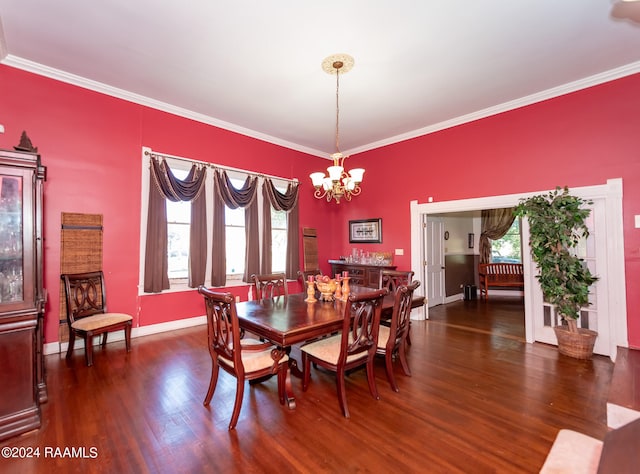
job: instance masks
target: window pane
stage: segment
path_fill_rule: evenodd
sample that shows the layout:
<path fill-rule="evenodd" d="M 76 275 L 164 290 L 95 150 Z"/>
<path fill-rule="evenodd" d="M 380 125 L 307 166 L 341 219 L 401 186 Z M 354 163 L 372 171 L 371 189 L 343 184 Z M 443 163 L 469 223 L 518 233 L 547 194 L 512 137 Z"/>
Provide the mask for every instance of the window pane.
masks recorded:
<path fill-rule="evenodd" d="M 230 209 L 229 207 L 225 207 L 225 226 L 239 226 L 244 228 L 245 224 L 244 215 L 244 208 Z"/>
<path fill-rule="evenodd" d="M 244 227 L 234 227 L 226 226 L 226 274 L 244 274 L 245 258 L 245 245 L 246 247 L 245 231 Z"/>
<path fill-rule="evenodd" d="M 188 262 L 189 256 L 190 234 L 191 202 L 175 201 L 166 200 L 168 240 L 168 277 L 172 279 L 188 277 Z M 185 179 L 189 170 L 171 168 L 171 172 L 179 179 Z"/>
<path fill-rule="evenodd" d="M 516 218 L 507 233 L 500 239 L 491 241 L 492 251 L 492 255 L 491 262 L 522 263 L 520 225 L 520 219 Z"/>
<path fill-rule="evenodd" d="M 272 229 L 272 270 L 275 272 L 284 272 L 286 268 L 286 252 L 287 234 L 286 230 L 280 230 Z"/>
<path fill-rule="evenodd" d="M 284 211 L 275 211 L 272 206 L 271 210 L 272 228 L 286 229 L 287 221 L 287 213 Z"/>
<path fill-rule="evenodd" d="M 168 274 L 169 278 L 188 278 L 188 262 L 189 250 L 190 226 L 187 224 L 170 224 L 168 226 Z"/>
<path fill-rule="evenodd" d="M 287 224 L 287 213 L 284 211 L 276 211 L 271 206 L 272 232 L 272 270 L 275 272 L 284 272 L 286 268 Z"/>

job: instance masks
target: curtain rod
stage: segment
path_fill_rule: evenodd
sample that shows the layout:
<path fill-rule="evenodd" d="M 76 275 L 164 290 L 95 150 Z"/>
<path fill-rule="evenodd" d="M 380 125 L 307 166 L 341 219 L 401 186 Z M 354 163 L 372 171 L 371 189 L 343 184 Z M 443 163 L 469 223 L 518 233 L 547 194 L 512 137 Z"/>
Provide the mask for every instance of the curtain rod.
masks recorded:
<path fill-rule="evenodd" d="M 238 172 L 259 177 L 275 179 L 288 182 L 299 183 L 297 178 L 292 179 L 263 173 L 259 173 L 237 168 L 217 164 L 193 159 L 187 158 L 146 150 L 143 152 L 147 156 L 159 158 L 168 158 L 180 161 L 185 161 L 185 162 L 201 164 L 214 169 L 220 169 Z"/>

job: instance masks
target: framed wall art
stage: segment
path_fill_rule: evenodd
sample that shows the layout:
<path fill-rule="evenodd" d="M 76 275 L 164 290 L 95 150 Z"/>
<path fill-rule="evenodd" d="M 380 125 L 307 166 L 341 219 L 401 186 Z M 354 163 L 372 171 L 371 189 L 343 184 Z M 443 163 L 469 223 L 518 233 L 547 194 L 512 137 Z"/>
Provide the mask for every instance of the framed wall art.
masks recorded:
<path fill-rule="evenodd" d="M 382 243 L 382 229 L 381 218 L 375 218 L 377 219 L 349 220 L 349 243 Z"/>

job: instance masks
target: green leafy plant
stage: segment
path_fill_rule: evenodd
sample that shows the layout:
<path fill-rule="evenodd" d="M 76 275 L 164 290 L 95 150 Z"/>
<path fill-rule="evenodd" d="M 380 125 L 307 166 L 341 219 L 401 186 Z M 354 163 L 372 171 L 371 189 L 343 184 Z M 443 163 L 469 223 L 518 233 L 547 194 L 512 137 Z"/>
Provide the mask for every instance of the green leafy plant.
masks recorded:
<path fill-rule="evenodd" d="M 569 331 L 578 333 L 577 322 L 581 308 L 589 304 L 588 298 L 589 288 L 599 278 L 591 274 L 584 261 L 576 256 L 572 251 L 579 243 L 582 238 L 588 237 L 589 232 L 585 222 L 591 211 L 583 206 L 593 203 L 570 194 L 568 187 L 558 188 L 545 195 L 538 195 L 521 200 L 514 213 L 520 217 L 527 217 L 530 225 L 530 244 L 532 257 L 539 270 L 537 277 L 546 301 L 554 305 L 558 313 L 567 323 Z"/>

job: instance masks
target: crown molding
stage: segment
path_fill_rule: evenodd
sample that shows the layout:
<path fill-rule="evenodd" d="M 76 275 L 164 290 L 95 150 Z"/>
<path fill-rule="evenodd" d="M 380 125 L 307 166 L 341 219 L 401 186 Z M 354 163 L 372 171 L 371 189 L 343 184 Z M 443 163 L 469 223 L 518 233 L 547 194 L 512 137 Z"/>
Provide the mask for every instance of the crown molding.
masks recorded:
<path fill-rule="evenodd" d="M 8 54 L 3 59 L 0 55 L 0 63 L 36 74 L 73 85 L 134 103 L 200 122 L 243 135 L 307 154 L 321 157 L 325 157 L 326 153 L 312 148 L 303 146 L 221 120 L 144 96 L 111 86 L 34 62 Z M 2 51 L 2 38 L 0 38 L 0 54 Z"/>
<path fill-rule="evenodd" d="M 390 137 L 386 139 L 370 143 L 359 147 L 344 151 L 344 155 L 352 155 L 415 138 L 432 133 L 505 112 L 564 95 L 611 81 L 640 72 L 640 61 L 626 65 L 553 88 L 500 104 L 422 128 Z"/>
<path fill-rule="evenodd" d="M 0 24 L 0 63 L 93 91 L 210 125 L 296 151 L 331 160 L 326 152 L 294 143 L 202 114 L 85 78 L 56 69 L 6 53 L 6 47 L 1 22 Z M 358 147 L 343 151 L 346 156 L 357 154 L 411 139 L 519 108 L 608 82 L 640 72 L 640 61 L 610 70 L 556 87 L 474 112 Z"/>

